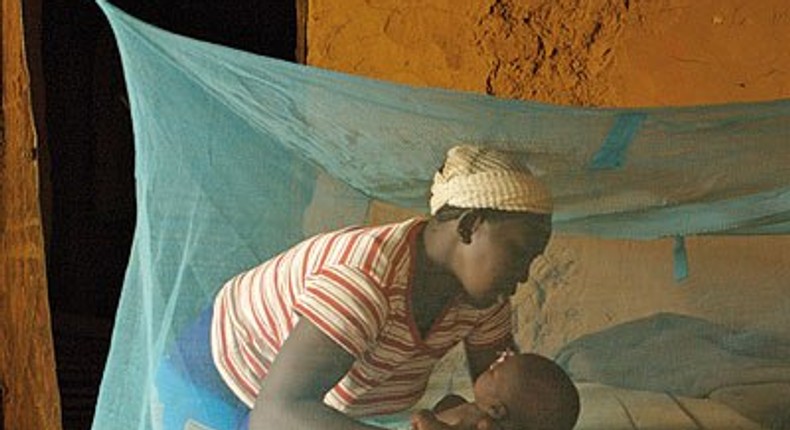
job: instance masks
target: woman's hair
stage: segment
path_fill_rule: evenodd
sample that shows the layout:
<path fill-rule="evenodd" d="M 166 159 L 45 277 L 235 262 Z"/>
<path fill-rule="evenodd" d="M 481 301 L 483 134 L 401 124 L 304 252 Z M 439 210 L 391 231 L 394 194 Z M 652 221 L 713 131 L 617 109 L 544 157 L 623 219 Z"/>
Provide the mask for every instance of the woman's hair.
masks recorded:
<path fill-rule="evenodd" d="M 466 243 L 470 242 L 471 232 L 470 221 L 477 218 L 491 222 L 496 222 L 518 218 L 523 221 L 536 231 L 546 233 L 547 235 L 551 233 L 551 215 L 527 212 L 522 212 L 508 211 L 486 208 L 463 208 L 447 205 L 443 205 L 432 217 L 439 222 L 445 222 L 458 219 L 465 215 L 471 215 L 471 218 L 467 218 L 459 227 L 459 233 L 461 233 L 463 241 Z"/>
<path fill-rule="evenodd" d="M 447 205 L 443 205 L 432 217 L 440 222 L 444 222 L 454 220 L 460 218 L 463 214 L 471 213 L 485 220 L 493 222 L 519 217 L 524 218 L 538 226 L 550 225 L 551 215 L 538 213 L 509 211 L 487 208 L 464 208 Z"/>

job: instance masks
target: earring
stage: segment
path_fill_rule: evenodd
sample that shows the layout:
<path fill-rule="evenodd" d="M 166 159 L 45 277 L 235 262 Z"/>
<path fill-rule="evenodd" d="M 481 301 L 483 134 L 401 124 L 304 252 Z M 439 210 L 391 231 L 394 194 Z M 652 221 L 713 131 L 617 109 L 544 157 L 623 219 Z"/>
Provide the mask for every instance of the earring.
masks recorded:
<path fill-rule="evenodd" d="M 458 227 L 458 232 L 461 238 L 461 242 L 464 244 L 470 244 L 471 242 L 471 231 L 469 228 L 463 227 Z"/>
<path fill-rule="evenodd" d="M 498 402 L 489 406 L 487 412 L 489 416 L 495 420 L 502 420 L 506 418 L 508 414 L 507 407 L 503 404 Z"/>
<path fill-rule="evenodd" d="M 457 227 L 457 231 L 461 237 L 461 242 L 464 244 L 470 244 L 474 224 L 478 217 L 477 213 L 472 209 L 466 211 L 460 216 Z"/>

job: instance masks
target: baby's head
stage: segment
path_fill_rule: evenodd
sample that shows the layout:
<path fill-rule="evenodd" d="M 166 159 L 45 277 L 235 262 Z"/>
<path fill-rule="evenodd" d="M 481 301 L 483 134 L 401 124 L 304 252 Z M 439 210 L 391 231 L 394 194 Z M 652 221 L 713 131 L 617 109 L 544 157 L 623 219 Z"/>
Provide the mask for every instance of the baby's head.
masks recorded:
<path fill-rule="evenodd" d="M 536 354 L 512 354 L 504 356 L 478 378 L 474 386 L 475 403 L 505 429 L 554 430 L 571 430 L 578 419 L 580 404 L 578 391 L 566 373 L 553 361 Z"/>

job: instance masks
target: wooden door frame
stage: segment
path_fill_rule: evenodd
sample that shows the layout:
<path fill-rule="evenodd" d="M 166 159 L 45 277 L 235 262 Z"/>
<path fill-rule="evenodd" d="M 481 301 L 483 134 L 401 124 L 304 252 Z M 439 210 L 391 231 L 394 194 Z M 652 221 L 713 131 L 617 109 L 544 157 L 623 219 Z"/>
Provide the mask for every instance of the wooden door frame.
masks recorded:
<path fill-rule="evenodd" d="M 46 276 L 44 233 L 40 198 L 41 190 L 40 170 L 42 134 L 36 128 L 32 76 L 39 76 L 40 64 L 31 67 L 28 60 L 39 61 L 38 41 L 40 36 L 41 0 L 21 0 L 2 0 L 1 17 L 3 42 L 2 51 L 3 138 L 0 142 L 0 265 L 0 346 L 0 383 L 3 389 L 3 429 L 61 429 L 60 397 L 57 384 Z"/>
<path fill-rule="evenodd" d="M 295 55 L 296 62 L 303 64 L 307 64 L 307 30 L 308 12 L 309 0 L 295 0 L 296 16 L 296 32 Z"/>

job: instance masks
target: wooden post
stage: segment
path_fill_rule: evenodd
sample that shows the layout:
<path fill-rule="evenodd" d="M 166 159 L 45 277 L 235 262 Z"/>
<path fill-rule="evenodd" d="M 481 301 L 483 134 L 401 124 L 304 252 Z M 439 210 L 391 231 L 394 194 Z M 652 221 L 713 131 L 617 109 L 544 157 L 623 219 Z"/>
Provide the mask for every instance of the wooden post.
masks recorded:
<path fill-rule="evenodd" d="M 39 150 L 34 119 L 29 71 L 25 49 L 25 35 L 21 0 L 2 0 L 1 16 L 3 41 L 2 58 L 3 139 L 0 143 L 0 346 L 0 382 L 3 394 L 3 429 L 61 429 L 60 403 L 56 377 L 45 268 L 43 232 L 39 199 Z"/>
<path fill-rule="evenodd" d="M 303 64 L 307 64 L 307 29 L 309 0 L 295 0 L 296 14 L 296 37 L 295 58 L 297 63 Z"/>

